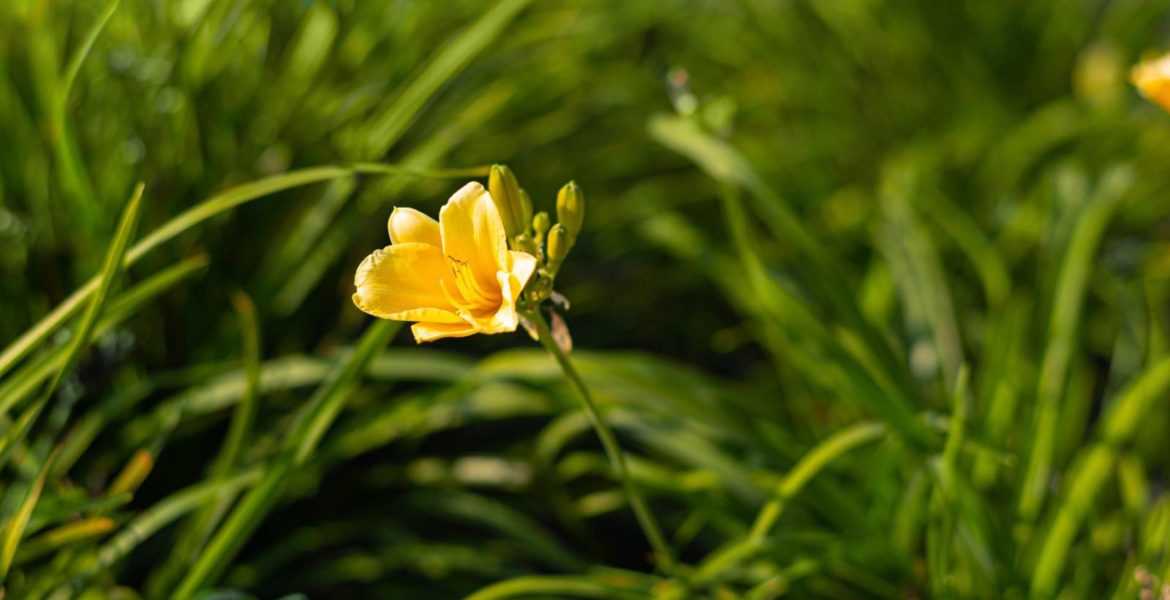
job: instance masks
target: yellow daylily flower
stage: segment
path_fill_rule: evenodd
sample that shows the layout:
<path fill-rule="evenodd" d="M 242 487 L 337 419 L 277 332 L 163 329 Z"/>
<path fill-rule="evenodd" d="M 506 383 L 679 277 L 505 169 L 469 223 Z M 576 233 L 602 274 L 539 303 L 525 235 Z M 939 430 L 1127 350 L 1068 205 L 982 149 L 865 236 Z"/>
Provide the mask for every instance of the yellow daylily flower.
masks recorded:
<path fill-rule="evenodd" d="M 516 305 L 519 295 L 536 269 L 537 260 L 531 254 L 508 250 L 504 226 L 499 211 L 488 192 L 479 183 L 471 182 L 456 192 L 440 210 L 439 222 L 412 208 L 395 208 L 389 218 L 388 227 L 391 244 L 367 256 L 356 270 L 354 304 L 363 311 L 378 318 L 416 322 L 411 328 L 417 343 L 448 337 L 465 337 L 478 333 L 491 334 L 515 331 L 519 322 Z"/>
<path fill-rule="evenodd" d="M 1151 101 L 1170 111 L 1170 54 L 1166 54 L 1159 57 L 1144 61 L 1133 68 L 1131 75 L 1132 80 L 1142 94 Z"/>

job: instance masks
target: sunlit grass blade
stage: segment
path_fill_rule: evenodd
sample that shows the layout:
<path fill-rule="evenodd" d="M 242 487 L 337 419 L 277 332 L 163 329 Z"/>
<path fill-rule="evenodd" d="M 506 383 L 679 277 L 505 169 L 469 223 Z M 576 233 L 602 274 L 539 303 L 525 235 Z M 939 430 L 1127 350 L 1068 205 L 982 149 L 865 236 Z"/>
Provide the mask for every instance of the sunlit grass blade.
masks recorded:
<path fill-rule="evenodd" d="M 371 324 L 349 356 L 339 363 L 326 382 L 302 409 L 292 425 L 293 434 L 286 438 L 285 449 L 292 452 L 294 464 L 303 464 L 313 454 L 325 433 L 336 418 L 352 390 L 358 383 L 376 354 L 381 351 L 401 328 L 401 322 L 380 320 Z"/>
<path fill-rule="evenodd" d="M 785 352 L 783 348 L 777 350 L 777 354 L 793 354 L 793 361 L 809 361 L 804 365 L 810 373 L 828 370 L 816 365 L 823 365 L 822 357 L 831 357 L 848 376 L 830 376 L 825 378 L 840 391 L 841 397 L 865 401 L 908 435 L 913 436 L 921 427 L 917 418 L 907 408 L 890 399 L 895 394 L 889 388 L 890 379 L 870 364 L 859 363 L 857 355 L 849 351 L 849 346 L 835 337 L 806 303 L 772 279 L 758 254 L 747 216 L 736 188 L 727 185 L 721 196 L 728 229 L 747 275 L 751 297 L 747 300 L 764 323 L 774 321 L 786 330 L 785 337 L 806 344 L 812 351 Z"/>
<path fill-rule="evenodd" d="M 933 223 L 953 241 L 955 245 L 971 262 L 979 276 L 983 289 L 987 306 L 991 308 L 999 307 L 1007 298 L 1011 289 L 1011 276 L 1003 255 L 986 236 L 979 226 L 960 206 L 941 194 L 936 194 L 921 199 L 915 206 Z"/>
<path fill-rule="evenodd" d="M 484 496 L 464 492 L 450 493 L 443 492 L 437 495 L 421 494 L 414 501 L 420 504 L 419 512 L 424 513 L 433 511 L 469 523 L 488 527 L 514 539 L 525 548 L 537 556 L 537 560 L 552 569 L 567 571 L 581 571 L 587 564 L 578 556 L 546 531 L 541 525 L 522 512 L 505 504 Z"/>
<path fill-rule="evenodd" d="M 758 175 L 743 156 L 728 144 L 705 133 L 694 120 L 658 115 L 650 120 L 649 129 L 652 136 L 662 144 L 692 160 L 709 175 L 719 181 L 748 190 L 758 213 L 777 239 L 797 250 L 810 273 L 810 285 L 824 295 L 828 303 L 852 330 L 853 343 L 845 342 L 843 346 L 861 365 L 872 364 L 871 373 L 880 373 L 891 385 L 887 417 L 901 423 L 900 427 L 913 441 L 932 444 L 931 436 L 908 416 L 917 393 L 904 364 L 896 358 L 886 339 L 862 315 L 856 301 L 856 296 L 846 284 L 840 268 L 828 250 L 812 235 L 794 212 Z"/>
<path fill-rule="evenodd" d="M 234 414 L 220 454 L 213 465 L 211 473 L 214 478 L 223 477 L 236 468 L 256 415 L 260 381 L 261 347 L 261 339 L 260 328 L 255 306 L 251 300 L 244 292 L 240 291 L 232 295 L 232 302 L 240 322 L 245 378 L 244 392 Z"/>
<path fill-rule="evenodd" d="M 1064 255 L 1053 296 L 1045 350 L 1038 384 L 1032 442 L 1025 474 L 1022 481 L 1018 507 L 1020 519 L 1026 527 L 1035 519 L 1046 499 L 1053 465 L 1062 399 L 1065 393 L 1070 366 L 1075 356 L 1077 334 L 1080 328 L 1085 295 L 1097 250 L 1114 211 L 1134 182 L 1134 173 L 1129 167 L 1115 167 L 1103 175 L 1089 206 L 1081 214 Z"/>
<path fill-rule="evenodd" d="M 1033 599 L 1048 598 L 1056 591 L 1068 554 L 1078 532 L 1085 522 L 1102 487 L 1114 472 L 1119 450 L 1129 443 L 1157 401 L 1163 400 L 1170 386 L 1170 359 L 1164 359 L 1150 367 L 1135 381 L 1117 397 L 1103 418 L 1098 440 L 1091 446 L 1080 453 L 1056 511 L 1055 518 L 1044 539 L 1032 573 L 1031 590 Z"/>
<path fill-rule="evenodd" d="M 801 491 L 809 481 L 829 463 L 856 447 L 879 439 L 888 434 L 888 429 L 883 423 L 861 423 L 838 431 L 819 443 L 802 458 L 781 480 L 773 493 L 773 497 L 761 508 L 752 524 L 749 535 L 744 540 L 737 540 L 713 552 L 697 566 L 691 580 L 698 584 L 709 583 L 718 577 L 726 570 L 732 568 L 753 555 L 763 547 L 766 538 L 783 512 L 785 505 Z"/>
<path fill-rule="evenodd" d="M 871 423 L 862 423 L 847 428 L 835 433 L 821 442 L 799 461 L 785 476 L 774 492 L 774 497 L 762 508 L 752 526 L 751 537 L 759 541 L 768 534 L 781 514 L 785 504 L 806 485 L 808 481 L 833 460 L 856 447 L 879 439 L 887 433 L 887 428 L 881 424 Z"/>
<path fill-rule="evenodd" d="M 207 219 L 242 204 L 277 192 L 296 187 L 348 176 L 353 172 L 341 167 L 316 167 L 279 175 L 236 187 L 212 197 L 175 217 L 139 241 L 126 253 L 125 266 L 129 267 L 155 248 Z M 85 301 L 98 289 L 100 280 L 95 277 L 88 281 L 27 332 L 8 346 L 0 357 L 0 375 L 6 372 L 18 361 L 55 331 L 82 306 Z"/>
<path fill-rule="evenodd" d="M 978 394 L 976 405 L 977 421 L 981 423 L 987 442 L 996 447 L 1006 447 L 1016 421 L 1019 401 L 1025 382 L 1030 380 L 1031 364 L 1026 362 L 1023 347 L 1027 338 L 1026 318 L 1029 306 L 1019 299 L 1013 298 L 990 321 L 981 353 L 984 364 L 980 365 L 978 376 L 982 384 Z M 990 486 L 999 478 L 1003 465 L 988 455 L 981 455 L 976 459 L 971 477 L 977 487 L 985 489 Z"/>
<path fill-rule="evenodd" d="M 137 284 L 114 299 L 94 330 L 94 338 L 99 337 L 124 320 L 155 298 L 189 277 L 205 269 L 208 264 L 208 257 L 204 254 L 183 260 L 157 273 Z M 0 383 L 0 415 L 5 414 L 34 392 L 36 387 L 62 366 L 67 358 L 67 354 L 57 351 L 37 356 Z"/>
<path fill-rule="evenodd" d="M 51 101 L 50 116 L 53 150 L 62 174 L 62 182 L 73 209 L 81 222 L 92 222 L 101 220 L 92 218 L 94 211 L 102 204 L 94 202 L 94 188 L 87 173 L 66 117 L 69 96 L 81 67 L 90 53 L 97 39 L 119 6 L 119 0 L 110 0 L 85 34 L 81 43 L 70 58 L 60 79 L 55 86 Z"/>
<path fill-rule="evenodd" d="M 243 392 L 237 404 L 219 453 L 212 463 L 207 476 L 212 480 L 222 480 L 234 470 L 239 462 L 255 418 L 260 389 L 261 357 L 260 327 L 254 303 L 244 291 L 237 291 L 231 297 L 240 325 L 245 378 Z M 220 496 L 192 516 L 176 538 L 169 559 L 161 564 L 148 584 L 148 588 L 160 594 L 177 579 L 212 533 L 216 525 L 231 505 L 232 497 Z"/>
<path fill-rule="evenodd" d="M 376 158 L 382 156 L 396 143 L 425 105 L 443 85 L 471 62 L 473 58 L 496 39 L 510 22 L 532 0 L 501 0 L 485 12 L 479 19 L 462 31 L 435 56 L 418 75 L 384 111 L 372 117 L 365 127 L 365 157 Z"/>
<path fill-rule="evenodd" d="M 588 598 L 623 600 L 645 600 L 652 597 L 645 591 L 628 590 L 604 584 L 586 577 L 574 576 L 525 576 L 497 583 L 482 589 L 467 597 L 467 600 L 501 600 L 507 598 L 528 597 L 534 595 L 544 597 Z"/>
<path fill-rule="evenodd" d="M 140 449 L 133 454 L 130 460 L 115 479 L 106 492 L 106 496 L 117 496 L 134 493 L 150 474 L 154 467 L 154 458 L 148 449 Z"/>
<path fill-rule="evenodd" d="M 629 474 L 625 455 L 615 436 L 598 411 L 591 392 L 572 363 L 566 351 L 554 341 L 552 332 L 543 314 L 538 309 L 525 315 L 535 326 L 537 340 L 556 361 L 576 392 L 613 468 L 614 474 L 621 485 L 629 505 L 654 552 L 657 565 L 665 573 L 674 574 L 678 568 L 675 552 L 666 539 L 656 517 L 645 501 L 641 491 Z"/>
<path fill-rule="evenodd" d="M 286 190 L 352 176 L 357 170 L 342 166 L 324 166 L 307 168 L 278 175 L 234 187 L 210 198 L 174 217 L 144 237 L 126 252 L 124 266 L 129 267 L 161 245 L 210 218 L 248 202 Z M 99 279 L 95 277 L 89 280 L 23 335 L 8 345 L 0 356 L 0 377 L 68 320 L 99 287 Z M 364 164 L 356 168 L 368 174 L 405 175 L 424 177 L 463 177 L 468 172 L 482 172 L 482 166 L 466 170 L 429 170 L 406 167 L 398 169 L 392 165 Z"/>
<path fill-rule="evenodd" d="M 964 359 L 959 327 L 938 249 L 913 210 L 913 196 L 922 195 L 919 169 L 924 168 L 908 158 L 887 166 L 880 194 L 883 211 L 880 244 L 886 256 L 886 261 L 901 291 L 910 328 L 921 330 L 923 337 L 928 337 L 933 348 L 933 363 L 937 364 L 935 372 L 941 373 L 944 389 L 954 389 L 959 368 Z M 934 373 L 917 373 L 920 377 Z"/>
<path fill-rule="evenodd" d="M 21 564 L 32 561 L 45 555 L 71 545 L 90 541 L 115 529 L 115 522 L 108 517 L 92 517 L 61 525 L 43 533 L 21 545 L 20 552 L 16 558 L 16 564 Z"/>
<path fill-rule="evenodd" d="M 121 0 L 109 0 L 97 19 L 86 32 L 81 43 L 70 58 L 61 79 L 61 95 L 64 101 L 70 92 L 84 62 L 89 55 L 97 39 L 119 6 Z"/>
<path fill-rule="evenodd" d="M 401 328 L 401 322 L 380 320 L 370 325 L 351 354 L 334 369 L 329 379 L 300 411 L 284 440 L 284 451 L 265 472 L 262 480 L 240 502 L 229 515 L 221 528 L 208 544 L 204 552 L 188 572 L 174 593 L 174 598 L 189 598 L 218 577 L 279 499 L 285 487 L 288 474 L 309 459 L 327 430 L 335 419 L 371 360 Z"/>
<path fill-rule="evenodd" d="M 105 306 L 108 295 L 123 267 L 123 256 L 137 224 L 145 185 L 140 183 L 135 189 L 123 213 L 117 229 L 107 251 L 98 279 L 99 283 L 91 301 L 72 337 L 66 350 L 64 359 L 42 391 L 40 397 L 24 411 L 0 441 L 0 456 L 6 456 L 26 435 L 41 412 L 50 401 L 57 386 L 89 343 L 94 329 Z"/>
<path fill-rule="evenodd" d="M 178 491 L 161 500 L 140 514 L 123 527 L 109 540 L 100 547 L 94 556 L 77 575 L 77 580 L 69 585 L 83 584 L 102 569 L 110 567 L 161 529 L 185 514 L 205 504 L 209 499 L 223 495 L 234 494 L 256 482 L 262 474 L 258 468 L 234 475 L 224 480 L 203 482 Z"/>
<path fill-rule="evenodd" d="M 5 582 L 35 507 L 44 489 L 55 454 L 51 454 L 40 467 L 40 471 L 30 487 L 16 513 L 7 519 L 0 531 L 0 587 Z"/>

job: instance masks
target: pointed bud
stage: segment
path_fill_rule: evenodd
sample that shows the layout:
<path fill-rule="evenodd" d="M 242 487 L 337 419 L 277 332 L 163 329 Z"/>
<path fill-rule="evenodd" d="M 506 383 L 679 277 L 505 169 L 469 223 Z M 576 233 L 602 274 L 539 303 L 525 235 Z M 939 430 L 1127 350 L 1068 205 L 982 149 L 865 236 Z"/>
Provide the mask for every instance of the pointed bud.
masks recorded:
<path fill-rule="evenodd" d="M 538 243 L 543 240 L 551 225 L 549 216 L 547 212 L 543 211 L 537 213 L 533 219 L 532 226 L 535 233 L 535 237 Z"/>
<path fill-rule="evenodd" d="M 559 223 L 552 227 L 548 234 L 547 249 L 548 265 L 554 272 L 567 255 L 571 246 L 568 237 L 568 233 L 566 228 L 563 224 Z"/>
<path fill-rule="evenodd" d="M 559 223 L 565 226 L 570 246 L 575 241 L 583 223 L 585 206 L 583 193 L 580 187 L 574 182 L 568 182 L 557 194 L 557 213 Z"/>
<path fill-rule="evenodd" d="M 489 180 L 489 192 L 500 213 L 507 237 L 512 238 L 526 230 L 528 220 L 521 220 L 522 204 L 521 192 L 516 178 L 505 165 L 493 165 L 490 171 Z"/>
<path fill-rule="evenodd" d="M 526 190 L 520 188 L 520 197 L 518 219 L 522 226 L 526 233 L 533 219 L 533 205 L 530 197 Z"/>

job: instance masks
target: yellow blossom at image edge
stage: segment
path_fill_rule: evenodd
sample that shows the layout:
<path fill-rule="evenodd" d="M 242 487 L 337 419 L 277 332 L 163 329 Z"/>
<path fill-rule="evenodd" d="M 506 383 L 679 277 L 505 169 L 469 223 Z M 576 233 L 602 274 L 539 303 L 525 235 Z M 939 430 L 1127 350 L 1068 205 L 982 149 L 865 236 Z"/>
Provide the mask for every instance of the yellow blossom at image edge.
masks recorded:
<path fill-rule="evenodd" d="M 1170 54 L 1166 54 L 1159 57 L 1144 61 L 1133 68 L 1131 78 L 1134 84 L 1145 97 L 1170 112 Z"/>

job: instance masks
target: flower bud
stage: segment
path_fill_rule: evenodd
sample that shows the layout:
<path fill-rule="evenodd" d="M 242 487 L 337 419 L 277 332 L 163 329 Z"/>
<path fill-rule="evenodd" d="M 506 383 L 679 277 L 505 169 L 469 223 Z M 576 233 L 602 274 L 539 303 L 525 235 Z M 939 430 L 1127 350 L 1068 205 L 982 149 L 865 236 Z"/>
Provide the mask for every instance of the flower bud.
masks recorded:
<path fill-rule="evenodd" d="M 510 170 L 504 165 L 493 165 L 490 171 L 489 180 L 489 193 L 500 213 L 507 237 L 512 238 L 526 230 L 528 221 L 527 217 L 522 220 L 523 208 L 523 201 L 517 180 Z"/>
<path fill-rule="evenodd" d="M 557 196 L 557 213 L 559 223 L 565 226 L 568 239 L 571 247 L 581 229 L 583 221 L 585 208 L 583 192 L 575 182 L 570 182 L 562 187 Z"/>
<path fill-rule="evenodd" d="M 525 189 L 520 189 L 520 199 L 518 217 L 524 232 L 527 232 L 530 225 L 533 219 L 533 206 L 531 198 Z"/>
<path fill-rule="evenodd" d="M 535 233 L 535 237 L 538 243 L 543 240 L 551 225 L 549 216 L 547 212 L 541 211 L 535 215 L 532 222 L 532 226 Z"/>
<path fill-rule="evenodd" d="M 547 248 L 548 264 L 550 268 L 555 272 L 556 268 L 565 258 L 570 250 L 571 244 L 568 238 L 567 228 L 563 224 L 559 223 L 552 227 L 548 234 Z"/>

